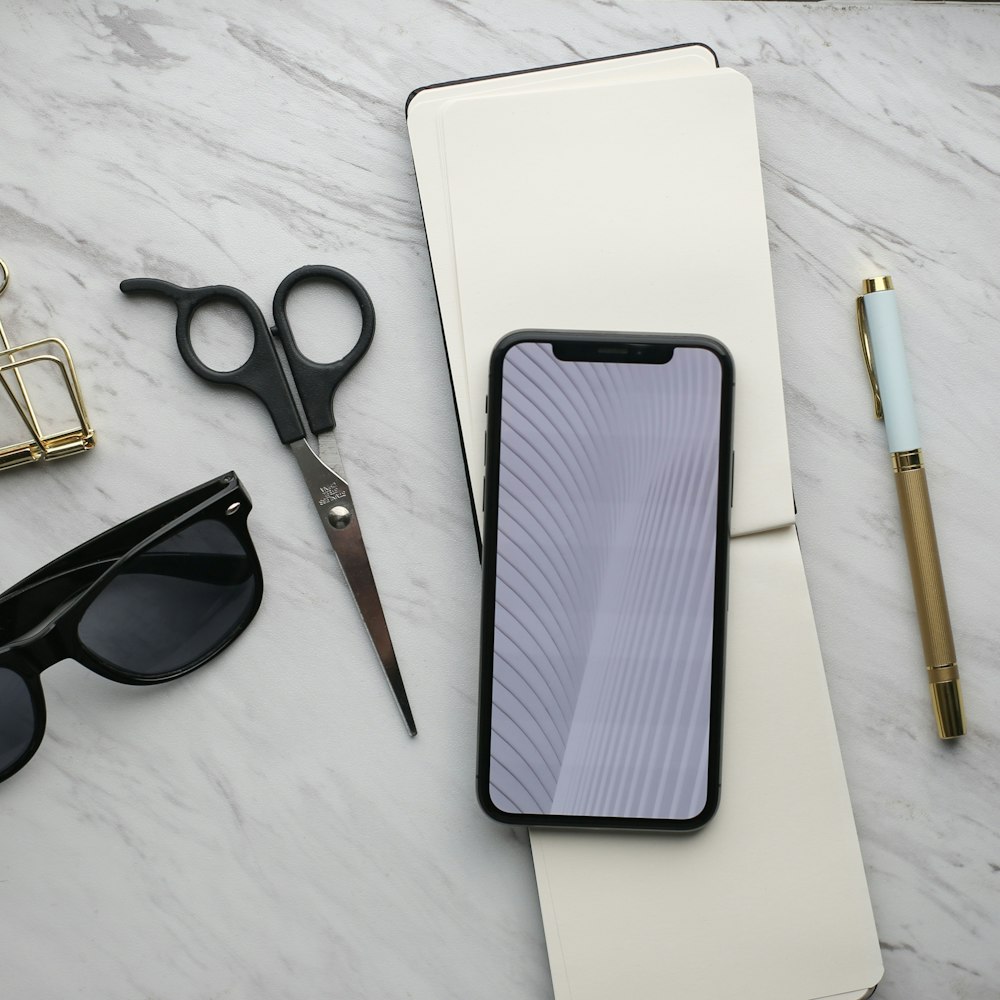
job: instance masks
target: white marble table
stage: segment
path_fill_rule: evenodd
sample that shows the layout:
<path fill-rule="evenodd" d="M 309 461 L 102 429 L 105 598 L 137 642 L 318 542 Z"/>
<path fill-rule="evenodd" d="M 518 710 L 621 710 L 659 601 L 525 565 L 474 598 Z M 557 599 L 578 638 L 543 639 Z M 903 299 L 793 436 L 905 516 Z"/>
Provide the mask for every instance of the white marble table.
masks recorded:
<path fill-rule="evenodd" d="M 59 334 L 73 345 L 101 443 L 91 456 L 0 476 L 3 586 L 105 527 L 232 467 L 256 500 L 251 523 L 268 581 L 265 602 L 252 628 L 215 663 L 177 683 L 145 691 L 115 686 L 67 662 L 45 673 L 50 731 L 35 760 L 0 790 L 0 976 L 4 997 L 47 998 L 517 998 L 541 1000 L 552 995 L 526 838 L 481 816 L 472 793 L 476 676 L 477 556 L 402 111 L 408 92 L 432 82 L 701 39 L 750 77 L 756 89 L 800 533 L 886 965 L 880 1000 L 1000 996 L 1000 672 L 996 383 L 1000 364 L 1000 9 L 990 6 L 468 2 L 108 3 L 7 2 L 0 11 L 0 252 L 14 272 L 0 315 L 14 338 Z M 121 297 L 118 280 L 147 273 L 187 284 L 235 283 L 267 305 L 279 278 L 303 262 L 334 262 L 362 278 L 378 306 L 376 345 L 340 393 L 340 442 L 364 518 L 368 543 L 421 732 L 406 738 L 342 579 L 302 491 L 291 456 L 277 446 L 266 413 L 247 395 L 214 391 L 184 369 L 172 343 L 170 307 Z M 864 275 L 893 272 L 902 299 L 972 734 L 958 745 L 940 745 L 933 732 L 883 430 L 873 419 L 853 325 L 853 298 Z M 239 339 L 205 321 L 196 332 L 210 360 L 236 360 Z M 332 357 L 353 330 L 350 311 L 335 303 L 345 334 L 337 346 L 306 337 L 306 346 Z"/>

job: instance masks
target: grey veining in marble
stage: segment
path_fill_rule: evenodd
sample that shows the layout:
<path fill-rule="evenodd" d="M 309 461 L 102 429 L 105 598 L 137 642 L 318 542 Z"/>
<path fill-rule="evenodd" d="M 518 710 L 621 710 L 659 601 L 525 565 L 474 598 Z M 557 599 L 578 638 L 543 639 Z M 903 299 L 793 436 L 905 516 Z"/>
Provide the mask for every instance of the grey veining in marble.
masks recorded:
<path fill-rule="evenodd" d="M 90 457 L 0 475 L 3 586 L 108 525 L 232 467 L 255 498 L 251 520 L 268 586 L 259 619 L 218 661 L 179 682 L 148 690 L 117 687 L 67 662 L 45 673 L 50 732 L 29 768 L 0 788 L 0 899 L 4 996 L 48 998 L 548 998 L 551 991 L 526 838 L 485 820 L 473 800 L 478 561 L 402 110 L 408 92 L 429 83 L 698 39 L 754 82 L 771 238 L 799 528 L 886 966 L 880 1000 L 1000 996 L 1000 663 L 996 390 L 1000 377 L 1000 8 L 985 6 L 594 2 L 463 2 L 117 3 L 8 0 L 0 9 L 0 254 L 13 269 L 0 317 L 18 340 L 56 333 L 73 346 L 101 444 Z M 365 282 L 379 312 L 375 346 L 338 395 L 338 436 L 421 735 L 407 739 L 348 593 L 287 454 L 254 400 L 198 382 L 176 356 L 169 305 L 123 298 L 120 279 L 149 274 L 187 284 L 234 283 L 267 307 L 280 277 L 305 262 L 336 263 Z M 864 275 L 893 272 L 902 307 L 972 732 L 959 746 L 939 744 L 933 731 L 883 429 L 874 421 L 853 325 L 853 299 Z M 354 318 L 343 302 L 309 300 L 298 323 L 306 348 L 331 358 L 348 344 Z M 220 309 L 198 321 L 197 341 L 214 363 L 237 360 L 240 340 Z M 339 329 L 305 335 L 329 305 Z"/>

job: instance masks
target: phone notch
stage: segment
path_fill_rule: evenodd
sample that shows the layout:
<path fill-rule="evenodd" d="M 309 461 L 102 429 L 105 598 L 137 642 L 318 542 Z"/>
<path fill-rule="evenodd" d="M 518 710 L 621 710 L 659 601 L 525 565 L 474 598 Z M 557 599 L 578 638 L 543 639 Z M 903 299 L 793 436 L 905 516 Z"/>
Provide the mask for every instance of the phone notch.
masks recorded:
<path fill-rule="evenodd" d="M 673 358 L 674 346 L 660 343 L 627 342 L 627 341 L 611 343 L 605 340 L 592 342 L 580 341 L 566 341 L 552 343 L 553 354 L 557 360 L 572 363 L 588 362 L 592 363 L 666 364 Z"/>

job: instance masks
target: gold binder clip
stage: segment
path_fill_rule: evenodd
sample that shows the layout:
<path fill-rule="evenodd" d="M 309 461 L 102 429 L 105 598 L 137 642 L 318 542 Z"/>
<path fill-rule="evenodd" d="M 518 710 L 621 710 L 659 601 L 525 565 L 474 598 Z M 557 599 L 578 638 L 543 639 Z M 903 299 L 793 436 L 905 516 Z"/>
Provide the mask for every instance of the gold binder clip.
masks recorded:
<path fill-rule="evenodd" d="M 89 422 L 72 358 L 66 345 L 59 339 L 47 338 L 22 345 L 12 346 L 0 322 L 0 382 L 4 391 L 0 396 L 0 403 L 7 397 L 30 436 L 27 440 L 9 445 L 0 444 L 0 471 L 20 465 L 64 457 L 93 449 L 96 442 L 94 431 Z M 45 431 L 35 411 L 25 380 L 29 367 L 37 365 L 43 367 L 56 366 L 77 417 L 77 425 L 50 434 Z M 0 258 L 0 297 L 9 284 L 10 273 L 6 263 Z"/>

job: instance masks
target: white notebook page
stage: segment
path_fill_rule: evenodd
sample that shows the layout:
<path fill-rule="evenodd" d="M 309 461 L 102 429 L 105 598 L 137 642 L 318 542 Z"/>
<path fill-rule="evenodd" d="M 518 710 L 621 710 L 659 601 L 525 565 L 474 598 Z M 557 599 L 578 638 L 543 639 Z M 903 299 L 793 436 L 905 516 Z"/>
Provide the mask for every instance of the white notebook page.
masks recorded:
<path fill-rule="evenodd" d="M 560 1000 L 664 1000 L 805 1000 L 842 994 L 862 997 L 882 976 L 882 963 L 795 530 L 791 527 L 732 540 L 722 784 L 719 812 L 703 830 L 689 836 L 531 830 L 531 840 L 556 997 Z"/>
<path fill-rule="evenodd" d="M 732 529 L 734 536 L 792 523 L 794 517 L 766 226 L 750 85 L 742 75 L 723 69 L 695 77 L 456 102 L 442 111 L 452 226 L 470 407 L 466 421 L 467 459 L 477 507 L 481 505 L 481 469 L 486 379 L 491 348 L 508 331 L 524 328 L 693 333 L 717 337 L 733 352 L 736 372 L 735 439 L 736 470 Z"/>
<path fill-rule="evenodd" d="M 446 105 L 490 95 L 615 85 L 649 79 L 664 79 L 708 73 L 717 70 L 715 58 L 708 48 L 695 44 L 599 61 L 573 64 L 423 90 L 415 95 L 406 112 L 429 248 L 463 444 L 470 469 L 479 469 L 483 459 L 481 443 L 475 435 L 467 436 L 472 405 L 467 376 L 463 330 L 456 275 L 442 113 Z"/>

